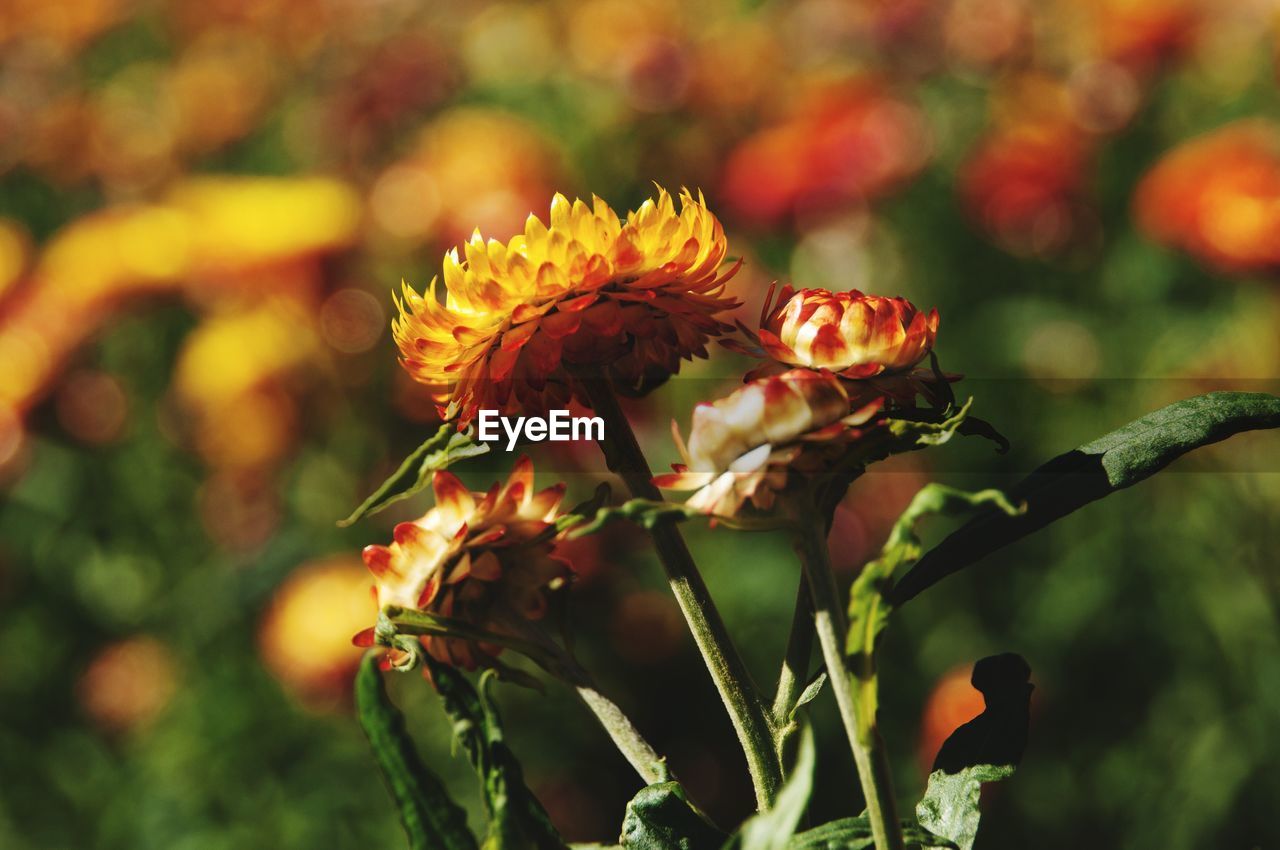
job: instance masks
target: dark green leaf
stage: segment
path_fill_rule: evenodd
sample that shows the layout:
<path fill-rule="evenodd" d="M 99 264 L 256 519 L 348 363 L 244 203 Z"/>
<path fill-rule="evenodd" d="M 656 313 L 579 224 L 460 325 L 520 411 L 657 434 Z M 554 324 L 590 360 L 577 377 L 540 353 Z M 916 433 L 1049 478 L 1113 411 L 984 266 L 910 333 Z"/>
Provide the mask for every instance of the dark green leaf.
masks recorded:
<path fill-rule="evenodd" d="M 772 807 L 749 818 L 740 829 L 725 845 L 724 850 L 787 850 L 788 844 L 802 819 L 812 792 L 815 752 L 812 732 L 807 726 L 803 729 L 795 767 L 780 792 Z"/>
<path fill-rule="evenodd" d="M 376 653 L 368 653 L 363 660 L 356 677 L 355 696 L 360 724 L 369 740 L 380 771 L 397 805 L 411 850 L 475 850 L 477 843 L 467 827 L 465 812 L 450 799 L 442 782 L 424 766 L 406 732 L 403 717 L 387 696 Z"/>
<path fill-rule="evenodd" d="M 455 737 L 462 745 L 481 779 L 483 798 L 490 822 L 484 850 L 562 850 L 565 846 L 542 806 L 525 785 L 520 764 L 505 741 L 500 719 L 486 689 L 493 673 L 483 673 L 478 690 L 456 669 L 428 658 L 426 662 L 453 724 Z"/>
<path fill-rule="evenodd" d="M 794 836 L 787 845 L 787 850 L 867 850 L 875 845 L 869 820 L 865 817 L 836 820 Z M 954 843 L 931 833 L 913 821 L 902 821 L 902 830 L 906 847 L 922 850 L 949 850 L 956 847 Z"/>
<path fill-rule="evenodd" d="M 716 850 L 724 843 L 725 835 L 713 826 L 691 806 L 683 789 L 678 782 L 670 781 L 646 786 L 627 804 L 620 841 L 623 850 Z"/>
<path fill-rule="evenodd" d="M 340 526 L 346 527 L 366 516 L 376 513 L 397 502 L 414 495 L 426 487 L 435 471 L 444 469 L 456 461 L 486 453 L 489 449 L 488 443 L 475 443 L 467 433 L 455 431 L 452 424 L 446 423 L 404 460 L 397 470 L 345 519 L 338 522 Z"/>
<path fill-rule="evenodd" d="M 1081 447 L 1047 462 L 1008 492 L 1012 500 L 1026 503 L 1027 510 L 1019 516 L 988 515 L 972 520 L 924 555 L 889 595 L 890 600 L 898 606 L 950 574 L 1096 500 L 1140 482 L 1189 451 L 1245 431 L 1280 427 L 1280 397 L 1259 393 L 1217 392 L 1171 404 Z"/>

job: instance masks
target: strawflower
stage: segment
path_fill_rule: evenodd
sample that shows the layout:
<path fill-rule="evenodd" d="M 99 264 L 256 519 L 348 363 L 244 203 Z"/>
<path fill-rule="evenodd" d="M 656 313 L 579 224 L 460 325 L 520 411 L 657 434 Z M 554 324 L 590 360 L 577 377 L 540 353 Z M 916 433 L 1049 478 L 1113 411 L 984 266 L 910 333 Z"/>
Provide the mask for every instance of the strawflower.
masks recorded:
<path fill-rule="evenodd" d="M 530 622 L 541 620 L 548 613 L 550 593 L 564 585 L 569 575 L 568 564 L 553 553 L 555 528 L 564 491 L 563 483 L 534 493 L 532 464 L 527 457 L 518 461 L 507 481 L 482 494 L 470 492 L 452 473 L 437 471 L 432 484 L 437 504 L 417 520 L 396 525 L 392 544 L 366 546 L 362 558 L 374 577 L 374 592 L 379 609 L 412 609 L 458 621 L 497 635 L 521 636 Z M 440 661 L 468 669 L 492 665 L 502 647 L 461 637 L 425 635 L 419 639 L 429 655 Z M 356 645 L 369 646 L 375 642 L 375 630 L 370 627 L 354 637 Z M 400 659 L 394 649 L 389 660 L 394 666 Z"/>
<path fill-rule="evenodd" d="M 936 340 L 939 319 L 937 311 L 922 312 L 905 298 L 868 295 L 856 290 L 835 293 L 825 289 L 796 289 L 787 284 L 777 294 L 777 302 L 771 287 L 762 310 L 759 330 L 741 329 L 756 346 L 752 348 L 728 341 L 726 346 L 742 352 L 767 357 L 785 366 L 829 370 L 844 378 L 859 379 L 908 370 L 929 354 Z"/>
<path fill-rule="evenodd" d="M 718 401 L 697 405 L 688 443 L 684 444 L 677 429 L 673 429 L 684 463 L 674 465 L 675 473 L 655 477 L 655 485 L 666 489 L 697 490 L 685 504 L 708 515 L 735 517 L 748 502 L 759 511 L 771 510 L 778 494 L 788 486 L 792 472 L 811 473 L 827 470 L 843 452 L 846 445 L 863 437 L 876 424 L 874 420 L 885 404 L 885 397 L 878 395 L 856 409 L 850 410 L 850 397 L 841 380 L 830 372 L 794 369 L 782 374 L 758 378 Z"/>
<path fill-rule="evenodd" d="M 393 331 L 407 371 L 432 391 L 444 417 L 466 424 L 480 408 L 539 413 L 583 395 L 574 374 L 577 369 L 602 370 L 619 391 L 640 395 L 678 371 L 680 359 L 706 355 L 705 342 L 731 328 L 715 316 L 738 305 L 723 289 L 738 266 L 720 271 L 728 250 L 723 229 L 701 198 L 682 191 L 679 212 L 668 192 L 662 191 L 622 220 L 603 200 L 594 197 L 591 205 L 557 194 L 551 204 L 549 226 L 531 214 L 523 232 L 505 244 L 474 234 L 460 257 L 456 248 L 444 257 L 445 300 L 438 300 L 436 279 L 422 296 L 406 285 Z"/>

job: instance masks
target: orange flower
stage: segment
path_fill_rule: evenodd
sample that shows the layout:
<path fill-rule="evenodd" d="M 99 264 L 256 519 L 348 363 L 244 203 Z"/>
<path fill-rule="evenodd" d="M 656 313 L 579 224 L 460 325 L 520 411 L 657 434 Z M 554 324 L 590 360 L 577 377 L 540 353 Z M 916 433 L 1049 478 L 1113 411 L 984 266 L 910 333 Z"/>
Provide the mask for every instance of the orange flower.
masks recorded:
<path fill-rule="evenodd" d="M 936 339 L 939 318 L 936 309 L 925 314 L 904 298 L 866 295 L 856 290 L 834 293 L 824 289 L 793 289 L 789 284 L 781 290 L 774 306 L 772 288 L 765 300 L 759 332 L 747 332 L 769 357 L 787 365 L 826 369 L 848 378 L 867 378 L 886 372 L 898 372 L 914 366 L 931 351 Z"/>
<path fill-rule="evenodd" d="M 417 520 L 396 525 L 390 546 L 370 545 L 363 550 L 363 560 L 375 577 L 374 592 L 380 610 L 390 606 L 418 610 L 462 621 L 494 633 L 518 634 L 524 621 L 540 620 L 548 610 L 548 593 L 567 581 L 568 563 L 552 554 L 556 520 L 564 491 L 563 483 L 534 494 L 532 462 L 521 457 L 505 484 L 493 486 L 486 494 L 470 493 L 456 476 L 443 470 L 435 473 L 433 484 L 437 504 Z M 463 639 L 424 636 L 420 639 L 428 652 L 440 661 L 473 669 L 499 653 L 500 648 Z M 374 629 L 367 629 L 354 637 L 356 645 L 374 645 Z"/>
<path fill-rule="evenodd" d="M 863 436 L 867 425 L 884 406 L 885 398 L 880 395 L 851 413 L 849 396 L 839 378 L 829 372 L 795 369 L 782 374 L 757 379 L 716 402 L 700 404 L 694 411 L 689 443 L 685 446 L 673 424 L 673 430 L 685 464 L 674 465 L 675 473 L 655 477 L 655 484 L 666 489 L 698 490 L 686 504 L 709 515 L 734 516 L 748 500 L 760 511 L 772 508 L 777 493 L 787 487 L 790 470 L 813 472 L 823 470 L 844 445 Z"/>
<path fill-rule="evenodd" d="M 683 191 L 679 213 L 667 192 L 661 191 L 622 221 L 599 197 L 591 205 L 556 194 L 551 205 L 549 226 L 531 214 L 522 233 L 505 244 L 474 234 L 461 260 L 456 249 L 445 256 L 443 274 L 447 295 L 442 303 L 436 296 L 436 279 L 423 296 L 407 286 L 393 330 L 407 371 L 432 390 L 444 416 L 467 423 L 480 408 L 539 413 L 579 395 L 573 375 L 574 368 L 602 369 L 620 391 L 642 394 L 678 371 L 680 359 L 706 355 L 705 341 L 730 329 L 714 316 L 738 305 L 722 291 L 737 267 L 721 272 L 727 249 L 723 228 L 701 199 Z"/>
<path fill-rule="evenodd" d="M 1181 249 L 1206 262 L 1229 272 L 1267 271 L 1280 267 L 1280 131 L 1275 124 L 1257 118 L 1231 124 L 1185 143 L 1164 156 L 1142 179 L 1135 194 L 1134 207 L 1138 224 L 1152 239 Z"/>

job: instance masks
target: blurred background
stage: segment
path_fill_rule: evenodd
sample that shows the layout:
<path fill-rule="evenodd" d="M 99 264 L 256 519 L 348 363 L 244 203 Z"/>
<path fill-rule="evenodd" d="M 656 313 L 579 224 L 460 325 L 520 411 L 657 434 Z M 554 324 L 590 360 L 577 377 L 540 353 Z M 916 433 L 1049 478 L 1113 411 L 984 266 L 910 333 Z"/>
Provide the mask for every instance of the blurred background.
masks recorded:
<path fill-rule="evenodd" d="M 942 312 L 939 356 L 1015 447 L 1004 457 L 973 440 L 898 459 L 857 481 L 839 512 L 831 541 L 845 581 L 878 547 L 897 512 L 930 477 L 966 487 L 1008 485 L 1042 461 L 1174 399 L 1218 388 L 1280 391 L 1280 137 L 1275 0 L 608 0 L 480 3 L 398 0 L 6 0 L 0 7 L 0 718 L 0 845 L 9 848 L 401 847 L 398 824 L 351 713 L 352 635 L 374 615 L 358 550 L 430 503 L 425 496 L 345 530 L 335 526 L 435 426 L 432 406 L 399 370 L 388 331 L 392 286 L 429 283 L 443 252 L 473 231 L 506 239 L 558 189 L 631 208 L 661 186 L 702 188 L 747 264 L 731 285 L 750 324 L 771 280 L 900 295 Z M 1029 658 L 1037 687 L 1029 753 L 1015 779 L 988 794 L 980 847 L 1246 848 L 1280 845 L 1280 722 L 1280 469 L 1275 435 L 1252 434 L 1195 454 L 1159 477 L 1015 546 L 906 606 L 885 639 L 882 721 L 904 802 L 916 799 L 940 741 L 982 707 L 967 670 L 979 656 L 1012 649 Z M 752 805 L 743 759 L 644 537 L 621 527 L 575 546 L 574 616 L 581 655 L 714 816 L 731 823 Z M 612 840 L 637 780 L 581 707 L 553 685 L 545 698 L 507 685 L 499 696 L 530 782 L 570 840 Z M 773 685 L 798 575 L 785 540 L 689 529 L 709 583 L 756 677 Z M 657 467 L 675 459 L 666 424 L 734 384 L 746 363 L 722 350 L 630 409 Z M 403 675 L 390 682 L 427 759 L 479 819 L 477 790 L 426 682 Z M 855 813 L 856 782 L 827 696 L 811 707 L 821 738 L 818 819 Z M 590 444 L 536 454 L 541 482 L 589 492 L 604 466 Z M 480 489 L 509 465 L 500 452 L 461 470 Z"/>

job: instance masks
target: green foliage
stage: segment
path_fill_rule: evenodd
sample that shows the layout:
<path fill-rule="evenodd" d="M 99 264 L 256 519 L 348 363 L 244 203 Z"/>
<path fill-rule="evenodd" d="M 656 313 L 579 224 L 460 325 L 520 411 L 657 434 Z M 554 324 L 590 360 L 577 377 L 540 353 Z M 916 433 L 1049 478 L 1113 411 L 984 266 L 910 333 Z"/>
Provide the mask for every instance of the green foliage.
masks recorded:
<path fill-rule="evenodd" d="M 455 739 L 461 743 L 481 780 L 483 797 L 489 820 L 489 832 L 483 846 L 487 850 L 563 850 L 565 845 L 552 824 L 546 812 L 525 784 L 521 766 L 506 742 L 500 719 L 487 689 L 494 676 L 492 672 L 482 674 L 479 687 L 473 687 L 464 675 L 454 668 L 427 658 L 426 663 L 452 723 Z"/>
<path fill-rule="evenodd" d="M 951 514 L 991 506 L 997 508 L 1002 516 L 1015 517 L 1022 513 L 1001 491 L 987 490 L 971 493 L 931 482 L 920 489 L 895 523 L 878 557 L 864 566 L 851 587 L 848 612 L 850 625 L 846 651 L 852 658 L 871 657 L 877 636 L 884 628 L 892 608 L 885 596 L 892 590 L 893 575 L 904 565 L 913 563 L 921 556 L 922 544 L 914 528 L 922 518 L 931 514 Z"/>
<path fill-rule="evenodd" d="M 370 652 L 363 658 L 356 680 L 355 695 L 360 723 L 368 738 L 377 764 L 399 810 L 402 824 L 412 850 L 475 850 L 477 843 L 467 827 L 465 813 L 450 798 L 441 780 L 427 769 L 418 755 L 405 729 L 403 716 L 391 702 L 386 692 L 376 653 Z"/>
<path fill-rule="evenodd" d="M 1006 779 L 1017 769 L 1012 765 L 974 765 L 952 775 L 938 769 L 931 773 L 926 791 L 916 810 L 919 821 L 929 829 L 950 839 L 959 850 L 971 850 L 977 834 L 981 814 L 979 805 L 981 784 Z"/>
<path fill-rule="evenodd" d="M 469 433 L 456 431 L 453 425 L 446 423 L 409 455 L 391 476 L 387 479 L 347 517 L 338 524 L 348 526 L 367 516 L 380 512 L 391 505 L 416 494 L 428 486 L 434 472 L 445 469 L 455 462 L 487 453 L 489 449 L 488 444 L 474 442 Z"/>
<path fill-rule="evenodd" d="M 718 850 L 725 840 L 724 834 L 710 824 L 691 805 L 683 788 L 678 782 L 670 781 L 646 786 L 627 805 L 620 839 L 621 847 L 627 850 Z"/>
<path fill-rule="evenodd" d="M 972 680 L 974 687 L 983 692 L 985 708 L 979 716 L 957 728 L 944 743 L 936 758 L 926 791 L 916 810 L 920 823 L 929 830 L 954 842 L 962 850 L 971 850 L 977 835 L 980 819 L 980 793 L 982 783 L 1004 780 L 1013 774 L 1025 748 L 1030 710 L 1030 669 L 1025 660 L 1015 654 L 1008 653 L 982 659 L 975 665 Z"/>
<path fill-rule="evenodd" d="M 1168 405 L 1100 438 L 1049 461 L 1009 491 L 1010 498 L 1027 506 L 1021 515 L 987 515 L 973 519 L 924 556 L 893 590 L 889 599 L 898 606 L 946 576 L 1096 500 L 1140 482 L 1195 448 L 1218 442 L 1240 432 L 1280 427 L 1280 397 L 1260 393 L 1216 392 Z"/>
<path fill-rule="evenodd" d="M 812 731 L 806 726 L 802 731 L 796 764 L 770 810 L 758 813 L 745 822 L 738 833 L 725 844 L 724 850 L 786 850 L 803 816 L 812 793 L 816 758 Z"/>
<path fill-rule="evenodd" d="M 932 482 L 921 489 L 894 525 L 879 557 L 865 565 L 851 587 L 848 610 L 849 629 L 845 649 L 855 681 L 851 683 L 859 706 L 859 734 L 865 736 L 878 711 L 878 690 L 876 686 L 874 657 L 877 638 L 886 626 L 893 607 L 888 597 L 893 585 L 893 575 L 905 564 L 913 563 L 920 555 L 922 544 L 914 528 L 921 518 L 930 514 L 949 514 L 990 506 L 998 508 L 1003 516 L 1016 516 L 1020 511 L 999 491 L 991 490 L 969 493 Z"/>
<path fill-rule="evenodd" d="M 865 850 L 874 846 L 871 824 L 864 816 L 837 820 L 795 835 L 787 845 L 787 850 Z M 953 842 L 931 833 L 914 821 L 904 820 L 901 827 L 906 847 L 927 850 L 953 848 L 957 846 Z"/>

